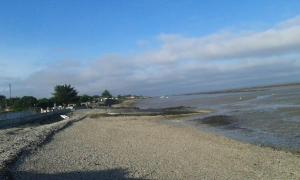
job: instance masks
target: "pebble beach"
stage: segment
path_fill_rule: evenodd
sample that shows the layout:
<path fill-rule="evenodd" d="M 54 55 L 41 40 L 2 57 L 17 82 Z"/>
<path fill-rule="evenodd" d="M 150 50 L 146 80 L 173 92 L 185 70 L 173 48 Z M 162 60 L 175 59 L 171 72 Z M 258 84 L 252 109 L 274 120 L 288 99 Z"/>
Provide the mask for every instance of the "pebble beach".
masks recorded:
<path fill-rule="evenodd" d="M 202 132 L 189 126 L 178 126 L 165 122 L 170 120 L 164 116 L 121 116 L 111 117 L 91 116 L 85 112 L 86 117 L 59 131 L 55 134 L 45 143 L 37 148 L 33 148 L 25 155 L 19 156 L 9 168 L 9 177 L 15 179 L 300 179 L 300 155 L 244 143 L 206 132 Z M 84 115 L 78 112 L 77 117 Z M 57 126 L 52 124 L 47 126 Z"/>

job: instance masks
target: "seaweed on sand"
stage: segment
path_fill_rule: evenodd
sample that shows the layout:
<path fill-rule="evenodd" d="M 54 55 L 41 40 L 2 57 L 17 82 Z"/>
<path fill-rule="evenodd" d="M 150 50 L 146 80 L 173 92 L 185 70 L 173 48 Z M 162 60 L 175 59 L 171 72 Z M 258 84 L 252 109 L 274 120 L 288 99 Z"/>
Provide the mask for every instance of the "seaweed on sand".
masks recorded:
<path fill-rule="evenodd" d="M 214 116 L 205 117 L 205 118 L 199 120 L 199 118 L 197 121 L 198 123 L 205 124 L 212 126 L 226 126 L 231 125 L 237 122 L 237 121 L 234 117 L 226 115 L 216 115 Z"/>

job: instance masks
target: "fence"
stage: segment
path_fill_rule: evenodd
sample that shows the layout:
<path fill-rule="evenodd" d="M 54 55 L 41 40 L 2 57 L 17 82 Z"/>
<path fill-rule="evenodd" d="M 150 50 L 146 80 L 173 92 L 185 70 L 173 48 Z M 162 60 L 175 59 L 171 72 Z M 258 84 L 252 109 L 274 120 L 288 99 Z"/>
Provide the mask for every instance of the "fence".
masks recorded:
<path fill-rule="evenodd" d="M 71 111 L 69 110 L 60 110 L 58 111 L 54 111 L 46 113 L 39 113 L 31 111 L 20 112 L 10 113 L 1 114 L 0 117 L 0 128 L 4 128 L 13 127 L 24 124 L 29 123 L 35 123 L 35 122 L 39 123 L 48 122 L 53 120 L 54 121 L 58 119 L 59 119 L 61 114 L 65 114 Z"/>
<path fill-rule="evenodd" d="M 24 117 L 28 116 L 32 116 L 33 115 L 38 114 L 38 113 L 34 111 L 28 110 L 29 111 L 13 112 L 9 112 L 0 114 L 0 121 L 3 120 L 11 120 Z"/>

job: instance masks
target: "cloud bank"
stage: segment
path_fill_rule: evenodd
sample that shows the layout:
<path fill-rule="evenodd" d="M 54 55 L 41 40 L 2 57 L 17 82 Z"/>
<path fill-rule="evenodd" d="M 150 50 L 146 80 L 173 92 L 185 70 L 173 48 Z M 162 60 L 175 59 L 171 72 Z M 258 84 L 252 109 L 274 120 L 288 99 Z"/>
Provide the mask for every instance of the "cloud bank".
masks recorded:
<path fill-rule="evenodd" d="M 123 56 L 119 54 L 101 57 L 88 64 L 83 62 L 86 60 L 57 62 L 29 75 L 25 78 L 6 77 L 5 74 L 0 76 L 0 87 L 5 87 L 9 81 L 14 85 L 14 91 L 15 95 L 23 95 L 27 94 L 39 96 L 50 96 L 55 85 L 64 83 L 71 84 L 77 88 L 81 93 L 98 94 L 104 89 L 110 89 L 114 94 L 125 93 L 129 93 L 149 95 L 172 94 L 212 90 L 247 86 L 299 81 L 300 73 L 300 17 L 296 17 L 259 32 L 248 31 L 232 32 L 222 32 L 200 37 L 188 37 L 178 34 L 163 34 L 158 36 L 160 46 L 156 49 L 128 56 Z M 3 94 L 6 90 L 2 88 L 0 91 Z"/>

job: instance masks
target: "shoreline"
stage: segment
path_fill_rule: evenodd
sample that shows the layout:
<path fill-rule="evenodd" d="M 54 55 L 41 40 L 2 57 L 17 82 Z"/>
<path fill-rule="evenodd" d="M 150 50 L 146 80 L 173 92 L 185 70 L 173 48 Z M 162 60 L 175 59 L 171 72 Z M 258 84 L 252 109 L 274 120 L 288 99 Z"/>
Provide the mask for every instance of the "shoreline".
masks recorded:
<path fill-rule="evenodd" d="M 256 127 L 247 126 L 247 122 L 242 119 L 247 118 L 233 113 L 227 113 L 219 109 L 211 109 L 204 112 L 205 116 L 197 116 L 197 114 L 191 118 L 189 124 L 202 131 L 206 131 L 207 132 L 224 136 L 230 139 L 233 139 L 240 142 L 253 144 L 260 147 L 269 147 L 277 150 L 289 152 L 299 155 L 300 153 L 300 145 L 296 138 L 299 136 L 287 136 L 286 134 L 274 133 L 270 130 L 262 129 L 264 128 L 262 125 L 260 130 L 260 123 L 258 120 Z M 197 108 L 196 111 L 200 111 Z"/>
<path fill-rule="evenodd" d="M 192 127 L 201 131 L 218 135 L 226 137 L 226 138 L 234 140 L 242 143 L 246 143 L 254 145 L 259 147 L 263 147 L 270 148 L 277 151 L 282 151 L 291 153 L 296 155 L 300 155 L 300 149 L 296 147 L 289 146 L 277 143 L 272 144 L 268 142 L 261 143 L 260 141 L 255 141 L 251 140 L 251 137 L 257 137 L 260 135 L 251 134 L 250 135 L 248 131 L 252 132 L 250 131 L 252 130 L 244 127 L 241 127 L 237 120 L 233 116 L 227 115 L 223 115 L 219 114 L 221 115 L 209 115 L 204 117 L 198 118 L 193 118 L 187 121 L 187 124 Z"/>
<path fill-rule="evenodd" d="M 174 179 L 223 178 L 239 179 L 247 177 L 250 178 L 283 178 L 296 179 L 300 177 L 300 160 L 299 156 L 286 152 L 280 151 L 276 151 L 270 148 L 264 148 L 249 144 L 243 143 L 221 136 L 200 131 L 190 127 L 184 126 L 179 126 L 163 123 L 169 121 L 163 116 L 110 116 L 108 117 L 96 117 L 92 118 L 88 117 L 61 131 L 55 135 L 51 142 L 40 148 L 32 154 L 19 160 L 16 165 L 11 170 L 16 179 L 29 179 L 34 177 L 54 179 L 60 177 L 68 179 L 93 178 L 97 177 L 104 178 L 117 178 Z"/>
<path fill-rule="evenodd" d="M 15 168 L 26 162 L 21 159 L 29 159 L 44 151 L 47 152 L 47 150 L 43 150 L 50 144 L 55 143 L 55 137 L 59 136 L 70 131 L 75 127 L 79 129 L 76 134 L 74 134 L 75 139 L 86 135 L 87 132 L 80 130 L 82 127 L 87 126 L 89 130 L 99 126 L 100 129 L 97 130 L 95 136 L 97 136 L 99 130 L 107 128 L 116 128 L 124 126 L 127 128 L 121 130 L 125 134 L 119 137 L 127 136 L 128 132 L 130 135 L 130 129 L 136 131 L 140 128 L 147 132 L 153 136 L 153 132 L 149 131 L 148 126 L 157 128 L 151 130 L 166 137 L 166 139 L 170 138 L 171 143 L 174 139 L 165 133 L 175 134 L 180 134 L 180 136 L 190 136 L 193 131 L 191 138 L 196 142 L 204 140 L 208 146 L 216 147 L 223 146 L 230 149 L 232 148 L 239 147 L 243 150 L 235 150 L 237 154 L 242 154 L 241 152 L 246 151 L 250 156 L 254 155 L 249 151 L 254 151 L 253 153 L 266 153 L 272 155 L 281 157 L 286 156 L 294 163 L 300 166 L 300 158 L 299 154 L 295 154 L 288 151 L 284 151 L 267 147 L 262 147 L 231 139 L 220 135 L 199 130 L 195 127 L 189 127 L 186 125 L 181 126 L 183 123 L 173 123 L 173 120 L 181 122 L 184 122 L 194 115 L 193 113 L 187 114 L 160 114 L 150 115 L 122 114 L 118 115 L 114 114 L 107 114 L 102 116 L 109 111 L 95 110 L 78 111 L 73 118 L 46 125 L 35 127 L 31 127 L 29 126 L 20 130 L 20 128 L 11 129 L 10 133 L 15 133 L 25 137 L 27 140 L 25 144 L 18 142 L 11 142 L 11 145 L 17 144 L 17 152 L 15 148 L 9 161 L 4 161 L 4 167 L 2 161 L 0 172 L 0 176 L 8 177 L 7 173 L 12 175 L 19 172 L 19 170 Z M 171 152 L 179 150 L 186 142 L 182 140 L 181 145 L 174 149 L 170 149 Z M 50 142 L 44 145 L 44 142 L 50 137 L 54 137 Z M 91 140 L 93 135 L 81 143 L 84 143 Z M 292 172 L 293 176 L 300 177 L 300 174 Z M 156 146 L 156 141 L 150 138 L 149 140 Z M 32 135 L 25 134 L 29 131 L 35 131 Z M 139 146 L 147 146 L 143 140 Z M 132 127 L 136 126 L 137 129 L 133 129 L 127 125 L 128 122 Z M 133 137 L 127 141 L 132 141 L 137 137 Z M 102 123 L 109 125 L 108 127 L 102 126 Z M 111 125 L 106 119 L 112 120 Z M 136 136 L 143 136 L 145 135 L 140 133 Z M 204 149 L 208 152 L 214 149 Z M 225 156 L 231 156 L 229 151 Z M 71 126 L 68 126 L 78 121 L 80 121 Z M 91 146 L 95 145 L 91 142 L 89 142 Z M 220 150 L 218 153 L 226 153 Z M 164 160 L 169 158 L 162 156 Z M 193 146 L 193 141 L 189 145 Z M 122 151 L 117 153 L 122 155 Z M 188 156 L 185 152 L 183 156 Z M 155 129 L 164 129 L 163 131 Z M 195 153 L 193 150 L 189 153 Z M 34 152 L 32 153 L 23 153 L 25 152 Z M 77 158 L 72 156 L 71 156 L 69 158 Z M 272 158 L 267 161 L 273 161 Z M 293 165 L 289 168 L 295 168 Z M 121 140 L 116 137 L 117 141 Z M 203 149 L 200 145 L 198 148 Z M 192 141 L 186 139 L 187 142 Z M 5 148 L 9 149 L 9 145 Z M 4 157 L 3 154 L 3 150 L 1 156 Z M 140 150 L 136 149 L 133 152 Z M 72 160 L 71 159 L 67 159 L 66 161 Z M 212 163 L 217 163 L 212 160 Z M 100 153 L 97 151 L 93 153 Z M 132 176 L 129 172 L 130 178 Z M 62 137 L 63 140 L 66 137 Z M 99 144 L 96 141 L 95 144 Z M 48 152 L 50 155 L 52 152 Z M 161 161 L 158 158 L 157 161 Z M 101 139 L 102 136 L 98 137 Z M 127 147 L 126 143 L 124 146 Z M 167 127 L 166 129 L 162 127 Z"/>

